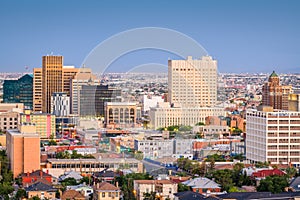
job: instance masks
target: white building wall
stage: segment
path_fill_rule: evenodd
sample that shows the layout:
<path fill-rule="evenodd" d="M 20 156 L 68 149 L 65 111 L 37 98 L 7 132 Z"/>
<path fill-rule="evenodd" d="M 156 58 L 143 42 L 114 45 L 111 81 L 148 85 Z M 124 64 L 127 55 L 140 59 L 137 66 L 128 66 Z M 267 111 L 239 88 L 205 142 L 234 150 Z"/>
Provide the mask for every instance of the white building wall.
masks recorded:
<path fill-rule="evenodd" d="M 248 160 L 255 161 L 259 161 L 263 162 L 268 161 L 272 163 L 277 164 L 281 163 L 286 164 L 291 163 L 296 165 L 300 165 L 300 112 L 278 111 L 271 112 L 267 112 L 252 110 L 248 110 L 246 117 L 247 122 L 246 127 L 246 156 Z"/>
<path fill-rule="evenodd" d="M 55 115 L 56 116 L 62 117 L 63 116 L 69 116 L 70 114 L 70 97 L 68 97 L 66 93 L 54 93 L 51 97 L 51 113 Z"/>
<path fill-rule="evenodd" d="M 223 108 L 215 107 L 190 107 L 186 108 L 180 107 L 172 107 L 168 106 L 168 107 L 164 106 L 164 107 L 157 106 L 150 109 L 150 128 L 157 129 L 159 128 L 166 127 L 174 125 L 185 125 L 194 126 L 196 123 L 201 122 L 205 122 L 205 117 L 210 116 L 226 116 L 226 113 Z"/>

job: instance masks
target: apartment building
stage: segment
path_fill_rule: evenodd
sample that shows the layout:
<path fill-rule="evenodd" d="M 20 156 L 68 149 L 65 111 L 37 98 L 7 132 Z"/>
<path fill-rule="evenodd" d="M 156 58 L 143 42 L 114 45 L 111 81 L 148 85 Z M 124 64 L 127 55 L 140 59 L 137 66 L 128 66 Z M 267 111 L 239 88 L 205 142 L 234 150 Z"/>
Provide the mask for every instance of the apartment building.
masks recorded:
<path fill-rule="evenodd" d="M 281 110 L 275 110 L 271 107 L 259 107 L 259 110 L 247 110 L 246 118 L 247 122 L 246 127 L 246 158 L 251 161 L 256 162 L 263 162 L 267 161 L 276 164 L 282 163 L 287 164 L 291 163 L 295 165 L 300 166 L 300 112 L 287 111 Z"/>

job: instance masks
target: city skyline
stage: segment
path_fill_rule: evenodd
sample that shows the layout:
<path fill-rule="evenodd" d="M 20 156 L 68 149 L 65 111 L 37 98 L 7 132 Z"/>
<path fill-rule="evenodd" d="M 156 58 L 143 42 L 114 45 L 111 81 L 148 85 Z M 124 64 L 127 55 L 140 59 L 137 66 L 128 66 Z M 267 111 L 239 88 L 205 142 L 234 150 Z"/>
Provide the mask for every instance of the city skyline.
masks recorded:
<path fill-rule="evenodd" d="M 219 72 L 270 72 L 274 70 L 279 73 L 298 72 L 300 58 L 298 57 L 300 50 L 298 46 L 300 29 L 297 22 L 300 16 L 297 11 L 300 5 L 299 1 L 290 1 L 286 4 L 282 1 L 223 1 L 215 1 L 165 2 L 145 2 L 141 3 L 136 1 L 126 2 L 118 1 L 113 3 L 92 1 L 86 4 L 80 1 L 64 2 L 56 1 L 46 2 L 32 1 L 28 2 L 6 1 L 1 2 L 0 11 L 2 32 L 0 52 L 1 52 L 0 72 L 32 72 L 34 68 L 41 67 L 40 57 L 52 53 L 64 56 L 66 65 L 74 65 L 79 68 L 87 55 L 100 43 L 112 36 L 131 29 L 147 27 L 157 27 L 169 29 L 182 33 L 193 39 L 204 47 L 208 54 L 219 62 Z M 150 63 L 159 63 L 162 68 L 167 66 L 168 59 L 182 59 L 171 53 L 156 49 L 143 49 L 122 55 L 110 65 L 113 72 L 126 72 L 137 66 L 146 65 Z"/>

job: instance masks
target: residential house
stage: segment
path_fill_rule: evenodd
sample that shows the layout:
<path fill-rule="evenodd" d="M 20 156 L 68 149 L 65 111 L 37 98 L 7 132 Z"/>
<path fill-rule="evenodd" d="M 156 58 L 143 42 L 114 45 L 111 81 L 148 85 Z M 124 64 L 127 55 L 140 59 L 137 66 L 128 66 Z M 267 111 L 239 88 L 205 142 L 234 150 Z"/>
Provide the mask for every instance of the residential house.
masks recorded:
<path fill-rule="evenodd" d="M 255 179 L 256 180 L 256 184 L 259 185 L 260 180 L 264 179 L 268 176 L 272 176 L 276 175 L 278 176 L 282 176 L 286 175 L 286 173 L 278 169 L 265 169 L 267 170 L 262 170 L 255 172 L 252 173 L 251 178 Z"/>
<path fill-rule="evenodd" d="M 215 182 L 207 178 L 203 177 L 198 177 L 200 178 L 195 178 L 181 183 L 190 187 L 191 187 L 192 191 L 195 192 L 202 194 L 219 194 L 221 191 L 221 186 Z"/>
<path fill-rule="evenodd" d="M 97 183 L 94 188 L 93 200 L 115 200 L 120 199 L 121 194 L 121 190 L 117 187 L 111 184 L 106 182 L 101 182 L 103 183 Z"/>
<path fill-rule="evenodd" d="M 30 185 L 31 186 L 25 188 L 25 190 L 27 194 L 28 198 L 31 198 L 35 196 L 39 197 L 41 199 L 55 199 L 55 196 L 57 189 L 56 189 L 51 185 L 46 184 L 41 182 L 35 182 L 34 184 Z"/>
<path fill-rule="evenodd" d="M 99 180 L 101 182 L 105 181 L 106 182 L 112 183 L 115 177 L 118 177 L 121 176 L 117 173 L 111 170 L 104 170 L 100 172 L 95 172 L 94 174 L 94 178 Z"/>
<path fill-rule="evenodd" d="M 74 190 L 79 192 L 85 196 L 86 197 L 90 197 L 93 193 L 93 188 L 90 186 L 89 186 L 84 183 L 83 184 L 72 186 L 67 186 L 67 190 Z"/>
<path fill-rule="evenodd" d="M 85 196 L 79 192 L 74 190 L 67 190 L 62 194 L 61 199 L 62 200 L 85 200 Z"/>
<path fill-rule="evenodd" d="M 142 200 L 145 193 L 148 193 L 155 192 L 159 198 L 163 200 L 167 199 L 174 200 L 174 193 L 177 193 L 177 188 L 178 184 L 172 181 L 168 180 L 134 180 L 134 192 L 137 198 L 137 200 Z"/>
<path fill-rule="evenodd" d="M 43 179 L 49 182 L 49 184 L 51 184 L 53 179 L 51 175 L 46 173 L 41 170 L 37 170 L 30 173 L 29 172 L 21 174 L 22 181 L 22 185 L 25 187 L 27 187 L 32 184 L 38 181 Z"/>

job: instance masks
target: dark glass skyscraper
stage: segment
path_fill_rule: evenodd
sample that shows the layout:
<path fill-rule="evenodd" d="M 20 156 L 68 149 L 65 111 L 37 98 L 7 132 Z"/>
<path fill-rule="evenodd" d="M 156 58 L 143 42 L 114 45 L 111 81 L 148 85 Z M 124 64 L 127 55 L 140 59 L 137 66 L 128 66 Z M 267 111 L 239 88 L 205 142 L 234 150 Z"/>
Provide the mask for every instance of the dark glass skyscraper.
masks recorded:
<path fill-rule="evenodd" d="M 33 108 L 33 77 L 31 74 L 27 74 L 16 80 L 5 80 L 3 86 L 3 102 L 6 103 L 24 103 L 24 108 L 32 110 Z"/>
<path fill-rule="evenodd" d="M 104 103 L 107 102 L 121 102 L 121 90 L 113 88 L 111 88 L 106 85 L 99 85 L 95 86 L 91 85 L 90 86 L 86 85 L 83 85 L 81 90 L 80 93 L 80 116 L 104 116 Z"/>

